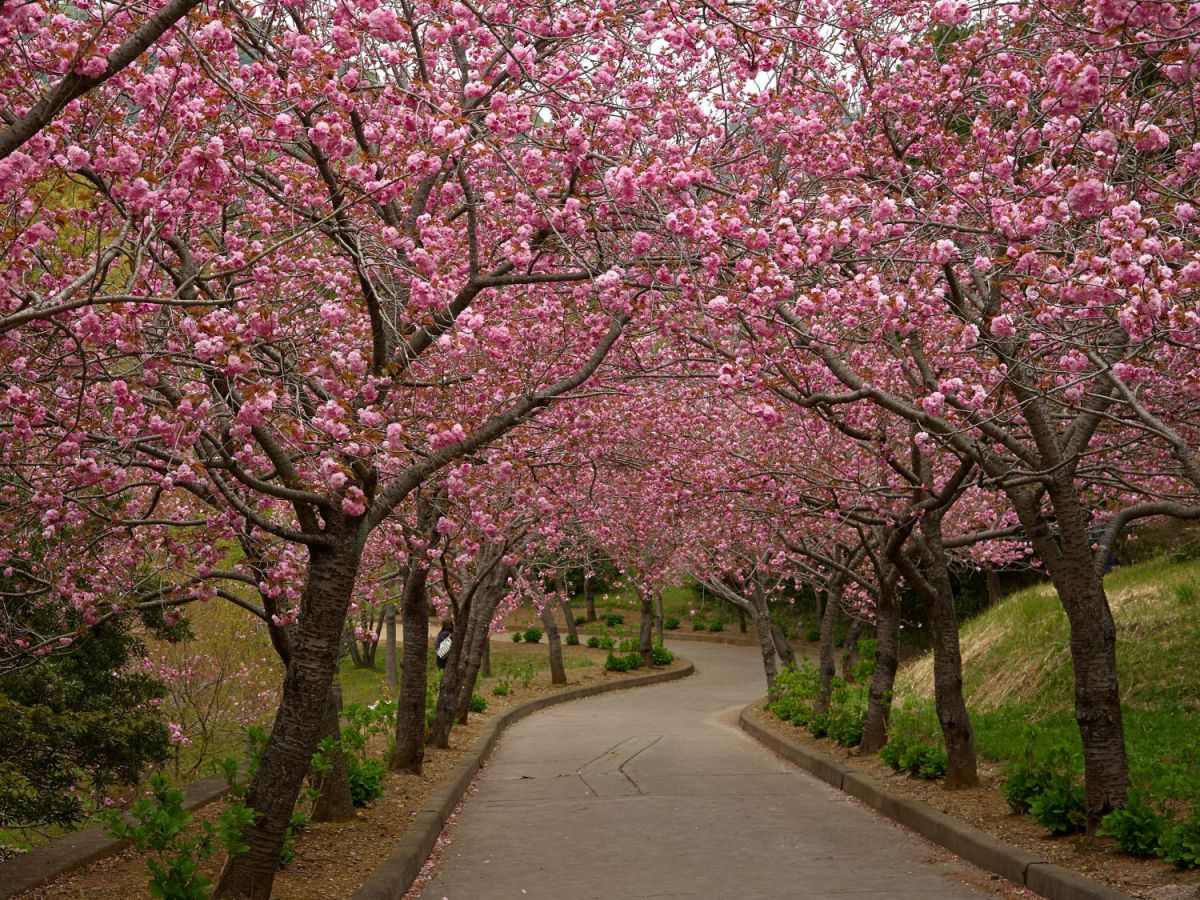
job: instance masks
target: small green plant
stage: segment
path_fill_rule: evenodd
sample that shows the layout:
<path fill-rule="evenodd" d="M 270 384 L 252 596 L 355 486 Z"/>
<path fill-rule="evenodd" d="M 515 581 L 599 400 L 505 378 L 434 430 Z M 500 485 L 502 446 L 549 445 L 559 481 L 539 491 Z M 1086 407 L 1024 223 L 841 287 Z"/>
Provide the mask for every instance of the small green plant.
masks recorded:
<path fill-rule="evenodd" d="M 1045 792 L 1053 778 L 1053 773 L 1045 767 L 1025 762 L 1009 765 L 1001 790 L 1006 801 L 1014 813 L 1020 814 L 1028 812 L 1034 799 Z"/>
<path fill-rule="evenodd" d="M 692 627 L 693 631 L 702 631 L 706 629 L 706 624 L 702 618 L 697 617 L 692 619 Z"/>
<path fill-rule="evenodd" d="M 1200 804 L 1196 804 L 1186 820 L 1165 825 L 1158 850 L 1158 855 L 1164 860 L 1182 869 L 1193 869 L 1200 868 Z"/>
<path fill-rule="evenodd" d="M 680 626 L 680 620 L 675 617 L 669 617 L 664 620 L 664 628 L 667 630 L 677 630 Z"/>
<path fill-rule="evenodd" d="M 644 661 L 640 653 L 636 652 L 627 653 L 625 659 L 627 660 L 628 668 L 629 670 L 640 668 L 644 665 Z"/>
<path fill-rule="evenodd" d="M 240 803 L 233 804 L 222 813 L 217 823 L 202 822 L 198 834 L 186 837 L 193 816 L 183 808 L 184 792 L 169 785 L 165 776 L 155 772 L 149 779 L 151 796 L 138 800 L 130 809 L 131 821 L 126 820 L 118 810 L 107 810 L 99 815 L 112 838 L 130 841 L 136 849 L 146 857 L 151 895 L 159 900 L 206 900 L 212 884 L 200 871 L 200 865 L 222 846 L 231 857 L 249 849 L 241 840 L 241 834 L 253 820 L 253 811 Z"/>
<path fill-rule="evenodd" d="M 1069 775 L 1055 774 L 1043 792 L 1032 799 L 1029 804 L 1029 814 L 1052 835 L 1059 836 L 1082 832 L 1086 825 L 1086 819 L 1083 788 L 1075 784 Z"/>
<path fill-rule="evenodd" d="M 854 677 L 857 682 L 864 683 L 869 681 L 874 674 L 876 667 L 877 643 L 876 639 L 865 639 L 857 642 L 856 647 L 859 659 L 854 669 Z"/>
<path fill-rule="evenodd" d="M 543 635 L 543 631 L 536 627 L 530 627 L 524 632 L 523 637 L 525 642 L 533 644 L 539 643 Z"/>
<path fill-rule="evenodd" d="M 472 694 L 469 701 L 469 711 L 476 713 L 482 713 L 487 709 L 488 701 L 484 697 L 478 694 Z"/>
<path fill-rule="evenodd" d="M 572 634 L 568 634 L 565 640 L 566 645 L 571 646 L 578 646 L 580 642 L 578 635 Z"/>
<path fill-rule="evenodd" d="M 588 637 L 586 643 L 587 647 L 595 649 L 600 647 L 600 636 L 593 635 Z"/>
<path fill-rule="evenodd" d="M 1166 822 L 1149 803 L 1147 795 L 1140 791 L 1130 790 L 1125 806 L 1112 812 L 1105 816 L 1097 833 L 1114 839 L 1124 852 L 1138 857 L 1151 857 L 1157 854 Z"/>
<path fill-rule="evenodd" d="M 724 627 L 723 623 L 719 621 L 715 621 L 708 626 L 708 631 L 714 633 L 723 631 Z"/>
<path fill-rule="evenodd" d="M 1195 605 L 1200 598 L 1200 585 L 1193 581 L 1180 582 L 1173 586 L 1173 592 L 1177 601 L 1180 605 L 1187 606 Z"/>
<path fill-rule="evenodd" d="M 584 615 L 575 615 L 574 618 L 574 624 L 577 626 L 586 624 L 588 618 Z"/>
<path fill-rule="evenodd" d="M 602 616 L 602 621 L 609 627 L 616 627 L 622 625 L 624 622 L 624 617 L 622 614 L 612 613 L 607 613 Z"/>
<path fill-rule="evenodd" d="M 616 648 L 619 653 L 630 653 L 638 650 L 638 640 L 634 638 L 624 638 L 619 641 Z"/>
<path fill-rule="evenodd" d="M 346 761 L 348 778 L 353 806 L 362 807 L 384 796 L 383 780 L 387 770 L 383 762 L 378 759 L 357 760 L 348 757 Z"/>
<path fill-rule="evenodd" d="M 523 633 L 519 631 L 514 631 L 511 636 L 513 643 L 520 643 L 523 639 Z"/>
<path fill-rule="evenodd" d="M 653 665 L 658 666 L 662 666 L 669 665 L 675 658 L 673 652 L 660 645 L 658 645 L 653 648 L 651 657 Z"/>
<path fill-rule="evenodd" d="M 879 753 L 881 761 L 898 771 L 926 780 L 934 780 L 945 775 L 948 760 L 945 753 L 940 747 L 896 736 L 892 738 Z"/>
<path fill-rule="evenodd" d="M 615 641 L 611 636 L 603 635 L 598 639 L 598 648 L 606 650 L 612 650 L 615 646 Z"/>
<path fill-rule="evenodd" d="M 805 632 L 805 639 L 810 642 L 818 642 L 820 639 L 820 629 L 815 627 L 810 627 Z"/>
<path fill-rule="evenodd" d="M 817 714 L 810 717 L 808 725 L 810 733 L 814 738 L 820 739 L 828 736 L 829 730 L 830 718 L 828 714 Z"/>
<path fill-rule="evenodd" d="M 627 672 L 630 668 L 628 656 L 617 656 L 610 651 L 605 661 L 605 670 L 613 672 Z"/>
<path fill-rule="evenodd" d="M 511 686 L 506 678 L 500 678 L 492 689 L 493 696 L 501 697 L 509 695 L 511 690 Z"/>

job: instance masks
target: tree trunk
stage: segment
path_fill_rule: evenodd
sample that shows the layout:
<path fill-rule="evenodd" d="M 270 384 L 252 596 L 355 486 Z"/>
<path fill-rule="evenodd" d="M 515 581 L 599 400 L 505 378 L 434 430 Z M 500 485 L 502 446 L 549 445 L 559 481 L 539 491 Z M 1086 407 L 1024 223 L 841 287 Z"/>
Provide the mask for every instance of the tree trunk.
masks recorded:
<path fill-rule="evenodd" d="M 638 592 L 641 603 L 641 616 L 639 632 L 639 651 L 642 657 L 644 665 L 648 667 L 652 665 L 654 615 L 652 596 L 638 587 Z"/>
<path fill-rule="evenodd" d="M 777 624 L 772 621 L 771 632 L 775 649 L 785 668 L 792 669 L 797 668 L 797 660 L 793 649 L 783 629 Z"/>
<path fill-rule="evenodd" d="M 567 678 L 563 661 L 562 647 L 559 633 L 552 606 L 547 602 L 543 607 L 540 614 L 545 629 L 549 650 L 550 667 L 552 684 L 558 685 L 567 683 Z"/>
<path fill-rule="evenodd" d="M 662 592 L 658 591 L 655 595 L 655 611 L 654 622 L 657 641 L 661 646 L 665 641 L 665 625 L 664 604 Z"/>
<path fill-rule="evenodd" d="M 593 623 L 597 621 L 597 614 L 591 588 L 591 580 L 590 576 L 585 575 L 583 583 L 583 591 L 585 606 L 586 622 Z"/>
<path fill-rule="evenodd" d="M 426 722 L 426 697 L 428 678 L 429 609 L 426 590 L 428 574 L 424 552 L 410 554 L 409 568 L 401 598 L 402 636 L 403 661 L 400 690 L 397 706 L 395 740 L 389 766 L 390 770 L 420 775 L 423 765 Z"/>
<path fill-rule="evenodd" d="M 863 754 L 875 754 L 887 743 L 892 694 L 898 663 L 899 606 L 894 592 L 895 576 L 892 565 L 884 560 L 877 571 L 878 591 L 876 602 L 876 667 L 869 686 L 867 716 L 858 751 Z"/>
<path fill-rule="evenodd" d="M 843 588 L 841 576 L 833 576 L 829 581 L 824 596 L 824 603 L 820 625 L 819 660 L 820 692 L 814 702 L 814 713 L 818 715 L 827 715 L 830 709 L 834 678 L 836 674 L 834 647 L 834 636 Z"/>
<path fill-rule="evenodd" d="M 1116 664 L 1116 631 L 1100 573 L 1096 569 L 1089 539 L 1087 517 L 1070 482 L 1053 485 L 1048 491 L 1057 524 L 1052 528 L 1039 507 L 1028 497 L 1013 496 L 1015 509 L 1047 571 L 1070 624 L 1070 650 L 1073 664 L 1075 711 L 1083 747 L 1086 807 L 1090 831 L 1109 810 L 1123 805 L 1130 785 Z"/>
<path fill-rule="evenodd" d="M 343 642 L 346 652 L 350 656 L 352 664 L 356 669 L 363 668 L 364 666 L 357 642 L 350 622 L 347 622 L 343 630 Z"/>
<path fill-rule="evenodd" d="M 318 793 L 313 808 L 311 818 L 313 822 L 337 822 L 353 820 L 356 816 L 351 793 L 345 756 L 340 745 L 341 731 L 342 690 L 339 682 L 335 678 L 330 691 L 325 716 L 322 739 L 332 736 L 337 743 L 332 751 L 325 755 L 329 768 L 325 773 L 314 777 L 314 786 Z"/>
<path fill-rule="evenodd" d="M 744 610 L 738 607 L 737 611 L 739 623 L 739 633 L 746 634 L 748 630 L 747 616 Z"/>
<path fill-rule="evenodd" d="M 848 682 L 854 682 L 854 670 L 857 666 L 859 658 L 857 644 L 863 628 L 863 619 L 854 616 L 851 621 L 845 640 L 842 657 L 842 678 Z"/>
<path fill-rule="evenodd" d="M 386 603 L 384 612 L 385 632 L 385 673 L 388 684 L 393 688 L 397 687 L 399 683 L 399 674 L 397 662 L 396 629 L 396 608 L 394 603 Z"/>
<path fill-rule="evenodd" d="M 284 679 L 280 704 L 257 772 L 247 790 L 246 805 L 255 812 L 255 820 L 241 835 L 247 851 L 227 859 L 213 896 L 241 900 L 269 900 L 287 826 L 321 734 L 331 684 L 339 656 L 342 636 L 360 559 L 360 548 L 350 540 L 332 547 L 310 547 L 306 581 L 289 664 Z"/>
<path fill-rule="evenodd" d="M 492 673 L 490 661 L 490 652 L 491 642 L 489 633 L 487 640 L 485 640 L 483 647 L 481 663 L 481 674 L 484 679 L 492 677 Z"/>
<path fill-rule="evenodd" d="M 976 754 L 973 730 L 962 692 L 962 664 L 953 592 L 942 543 L 941 510 L 926 512 L 920 522 L 917 546 L 926 571 L 919 573 L 901 548 L 893 558 L 906 580 L 922 601 L 929 621 L 933 646 L 935 705 L 945 744 L 948 761 L 944 787 L 948 789 L 976 786 L 978 782 Z"/>
<path fill-rule="evenodd" d="M 560 576 L 557 580 L 557 587 L 560 593 L 560 605 L 564 614 L 567 634 L 578 641 L 578 633 L 574 618 L 574 614 L 571 605 L 571 599 L 564 579 Z"/>
<path fill-rule="evenodd" d="M 759 641 L 768 694 L 773 688 L 775 679 L 778 675 L 777 654 L 773 631 L 773 624 L 768 615 L 754 607 L 751 611 L 757 636 Z"/>
<path fill-rule="evenodd" d="M 985 576 L 987 600 L 988 607 L 996 606 L 1002 599 L 998 567 L 990 564 L 985 564 L 984 568 L 985 572 Z"/>

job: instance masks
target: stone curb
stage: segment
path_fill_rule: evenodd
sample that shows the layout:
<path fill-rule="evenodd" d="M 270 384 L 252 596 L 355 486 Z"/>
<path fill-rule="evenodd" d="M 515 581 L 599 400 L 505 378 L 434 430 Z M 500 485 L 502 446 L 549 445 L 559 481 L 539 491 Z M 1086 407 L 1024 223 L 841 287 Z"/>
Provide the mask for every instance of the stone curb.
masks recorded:
<path fill-rule="evenodd" d="M 129 842 L 109 837 L 105 825 L 93 825 L 52 841 L 28 853 L 0 863 L 0 900 L 37 888 L 61 876 L 97 860 L 116 854 L 127 846 Z M 192 783 L 185 788 L 184 810 L 194 811 L 223 797 L 228 791 L 227 783 L 220 777 L 211 777 Z"/>
<path fill-rule="evenodd" d="M 614 681 L 582 686 L 532 700 L 512 708 L 491 722 L 464 757 L 438 787 L 415 817 L 393 851 L 368 877 L 362 886 L 352 896 L 354 900 L 401 900 L 419 875 L 446 822 L 506 728 L 517 721 L 535 712 L 557 704 L 621 690 L 679 680 L 694 673 L 694 665 L 686 660 L 683 667 Z"/>
<path fill-rule="evenodd" d="M 871 778 L 856 772 L 821 753 L 792 741 L 763 726 L 748 715 L 751 710 L 762 708 L 761 699 L 745 707 L 738 718 L 741 728 L 772 751 L 834 787 L 854 797 L 882 814 L 985 870 L 991 871 L 1049 900 L 1132 900 L 1129 895 L 1091 880 L 997 839 L 983 831 L 918 801 L 893 795 Z"/>

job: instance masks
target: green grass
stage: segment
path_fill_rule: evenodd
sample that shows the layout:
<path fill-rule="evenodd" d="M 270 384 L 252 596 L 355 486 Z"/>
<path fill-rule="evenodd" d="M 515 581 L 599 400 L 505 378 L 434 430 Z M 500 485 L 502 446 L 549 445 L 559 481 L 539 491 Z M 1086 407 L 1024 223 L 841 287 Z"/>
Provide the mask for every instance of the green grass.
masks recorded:
<path fill-rule="evenodd" d="M 1156 560 L 1118 569 L 1105 580 L 1118 631 L 1118 667 L 1131 772 L 1134 783 L 1163 799 L 1200 797 L 1200 669 L 1193 658 L 1200 645 L 1200 562 Z M 1067 747 L 1076 770 L 1082 770 L 1081 747 L 1073 709 L 1073 682 L 1068 645 L 1068 626 L 1058 598 L 1050 586 L 1038 586 L 1018 592 L 963 626 L 964 693 L 972 715 L 980 756 L 995 760 L 1010 760 L 1057 745 Z M 932 703 L 932 660 L 926 655 L 903 667 L 896 680 L 894 731 L 936 740 L 940 735 Z"/>

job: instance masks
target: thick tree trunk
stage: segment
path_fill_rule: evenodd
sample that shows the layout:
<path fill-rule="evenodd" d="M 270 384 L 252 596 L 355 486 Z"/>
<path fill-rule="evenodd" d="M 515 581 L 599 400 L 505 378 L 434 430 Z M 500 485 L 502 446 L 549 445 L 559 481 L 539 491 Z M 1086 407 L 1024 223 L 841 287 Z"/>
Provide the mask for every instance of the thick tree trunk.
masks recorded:
<path fill-rule="evenodd" d="M 962 692 L 962 662 L 952 586 L 950 581 L 942 539 L 940 511 L 927 511 L 921 520 L 917 545 L 925 571 L 920 573 L 900 548 L 893 558 L 906 580 L 922 601 L 929 622 L 933 646 L 935 705 L 945 744 L 948 761 L 944 787 L 954 789 L 978 785 L 976 753 L 973 730 Z"/>
<path fill-rule="evenodd" d="M 739 633 L 746 634 L 748 630 L 748 625 L 746 613 L 743 609 L 739 608 L 737 610 L 739 625 Z"/>
<path fill-rule="evenodd" d="M 985 564 L 984 569 L 985 573 L 986 591 L 988 608 L 997 605 L 1002 599 L 999 572 L 995 565 Z"/>
<path fill-rule="evenodd" d="M 660 591 L 655 593 L 655 611 L 654 622 L 657 641 L 661 646 L 665 641 L 665 627 L 664 604 L 662 592 Z"/>
<path fill-rule="evenodd" d="M 585 607 L 586 622 L 593 623 L 597 621 L 597 614 L 595 606 L 594 599 L 591 589 L 591 580 L 590 576 L 585 575 L 583 583 L 583 592 Z"/>
<path fill-rule="evenodd" d="M 878 572 L 878 589 L 876 607 L 876 666 L 868 691 L 868 710 L 862 738 L 859 745 L 859 752 L 863 754 L 875 754 L 888 742 L 888 726 L 893 688 L 898 664 L 899 636 L 899 607 L 894 589 L 895 577 L 890 563 L 883 561 Z"/>
<path fill-rule="evenodd" d="M 777 653 L 784 667 L 790 669 L 795 669 L 797 665 L 797 660 L 793 649 L 783 629 L 777 624 L 772 621 L 772 636 L 774 645 Z"/>
<path fill-rule="evenodd" d="M 481 664 L 481 676 L 486 679 L 492 677 L 492 673 L 490 661 L 490 652 L 491 642 L 489 634 L 483 645 Z"/>
<path fill-rule="evenodd" d="M 1052 486 L 1048 491 L 1057 524 L 1053 529 L 1030 498 L 1012 497 L 1018 514 L 1055 587 L 1070 625 L 1070 650 L 1073 665 L 1075 712 L 1083 747 L 1086 805 L 1089 829 L 1093 829 L 1107 812 L 1124 804 L 1130 783 L 1117 674 L 1115 625 L 1089 541 L 1087 515 L 1069 482 Z"/>
<path fill-rule="evenodd" d="M 650 594 L 638 588 L 638 592 L 641 603 L 640 615 L 639 642 L 638 647 L 645 666 L 652 666 L 654 614 L 653 600 Z"/>
<path fill-rule="evenodd" d="M 773 623 L 767 613 L 754 607 L 751 611 L 757 637 L 759 641 L 768 694 L 770 694 L 779 671 L 777 661 L 777 654 L 776 645 L 773 633 Z"/>
<path fill-rule="evenodd" d="M 342 698 L 341 686 L 335 679 L 330 690 L 323 726 L 322 740 L 331 736 L 338 742 L 333 751 L 324 755 L 329 766 L 326 772 L 314 778 L 314 786 L 318 793 L 312 812 L 312 822 L 337 822 L 353 820 L 356 815 L 351 793 L 345 757 L 340 745 Z"/>
<path fill-rule="evenodd" d="M 571 599 L 564 579 L 560 577 L 557 580 L 557 587 L 560 594 L 560 605 L 564 614 L 566 627 L 568 635 L 578 640 L 578 634 L 577 627 L 575 623 L 573 610 L 571 606 Z"/>
<path fill-rule="evenodd" d="M 291 815 L 321 733 L 331 684 L 337 664 L 345 621 L 360 559 L 360 547 L 350 541 L 333 548 L 311 547 L 300 616 L 295 628 L 291 657 L 284 680 L 280 705 L 257 772 L 248 788 L 246 803 L 255 812 L 255 821 L 241 835 L 247 851 L 227 859 L 213 897 L 243 900 L 269 900 L 282 846 Z"/>
<path fill-rule="evenodd" d="M 843 582 L 840 576 L 833 576 L 828 583 L 824 596 L 824 602 L 820 624 L 819 663 L 820 691 L 814 703 L 814 714 L 823 715 L 829 712 L 833 687 L 833 680 L 836 674 L 834 646 L 834 636 L 843 589 Z"/>
<path fill-rule="evenodd" d="M 845 681 L 850 682 L 854 681 L 854 670 L 857 666 L 859 658 L 857 645 L 863 629 L 863 620 L 856 616 L 851 621 L 845 640 L 842 657 L 842 676 Z"/>
<path fill-rule="evenodd" d="M 395 689 L 399 683 L 399 672 L 397 662 L 396 625 L 396 608 L 394 603 L 387 603 L 384 610 L 385 636 L 385 673 L 388 684 Z"/>
<path fill-rule="evenodd" d="M 558 685 L 567 683 L 567 678 L 563 660 L 562 647 L 559 633 L 552 606 L 546 602 L 540 613 L 546 634 L 548 644 L 551 676 L 552 684 Z"/>
<path fill-rule="evenodd" d="M 395 740 L 389 766 L 390 770 L 420 775 L 423 764 L 426 721 L 426 697 L 428 678 L 429 609 L 426 590 L 428 569 L 424 564 L 424 553 L 415 553 L 411 555 L 401 600 L 403 666 L 397 708 Z"/>

